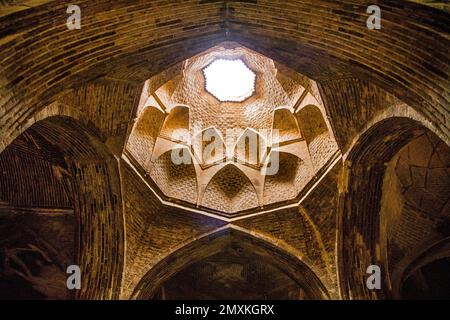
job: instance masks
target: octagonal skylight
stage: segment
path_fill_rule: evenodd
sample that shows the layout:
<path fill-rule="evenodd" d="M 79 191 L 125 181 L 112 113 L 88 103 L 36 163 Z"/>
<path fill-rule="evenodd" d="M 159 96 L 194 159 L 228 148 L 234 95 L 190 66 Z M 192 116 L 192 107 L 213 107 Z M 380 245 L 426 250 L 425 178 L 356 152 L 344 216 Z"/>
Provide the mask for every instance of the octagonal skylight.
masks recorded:
<path fill-rule="evenodd" d="M 242 60 L 238 59 L 233 60 L 221 59 L 216 59 L 203 70 L 206 84 L 206 90 L 222 102 L 240 102 L 251 96 L 255 90 L 255 80 L 256 76 L 254 72 L 249 69 Z"/>

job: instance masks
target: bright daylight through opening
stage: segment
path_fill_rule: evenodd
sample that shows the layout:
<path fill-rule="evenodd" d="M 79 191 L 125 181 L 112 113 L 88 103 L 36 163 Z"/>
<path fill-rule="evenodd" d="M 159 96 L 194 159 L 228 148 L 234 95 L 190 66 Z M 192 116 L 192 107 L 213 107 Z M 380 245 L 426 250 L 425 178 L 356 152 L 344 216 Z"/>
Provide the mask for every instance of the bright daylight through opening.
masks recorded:
<path fill-rule="evenodd" d="M 204 69 L 204 72 L 206 84 L 206 90 L 222 102 L 240 102 L 251 96 L 254 93 L 255 75 L 245 64 L 242 60 L 238 59 L 234 60 L 217 59 Z"/>

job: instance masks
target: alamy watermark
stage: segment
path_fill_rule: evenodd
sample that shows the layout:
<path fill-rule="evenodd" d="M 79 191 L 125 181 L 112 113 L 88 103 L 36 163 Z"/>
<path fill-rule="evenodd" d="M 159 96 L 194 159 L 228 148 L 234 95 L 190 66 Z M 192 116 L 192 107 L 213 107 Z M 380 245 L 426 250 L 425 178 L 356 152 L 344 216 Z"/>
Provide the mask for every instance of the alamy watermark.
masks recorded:
<path fill-rule="evenodd" d="M 366 285 L 369 290 L 377 290 L 381 289 L 381 269 L 379 266 L 375 265 L 371 265 L 367 267 L 366 272 L 366 273 L 371 275 L 366 279 Z"/>
<path fill-rule="evenodd" d="M 77 265 L 69 265 L 67 268 L 66 273 L 71 275 L 68 276 L 68 277 L 66 281 L 66 285 L 69 290 L 73 290 L 75 289 L 77 290 L 81 289 L 81 271 L 79 266 Z"/>
<path fill-rule="evenodd" d="M 381 29 L 381 10 L 379 6 L 375 5 L 371 5 L 367 8 L 366 13 L 370 14 L 366 22 L 367 27 L 370 31 L 375 29 L 377 30 Z"/>
<path fill-rule="evenodd" d="M 66 25 L 69 30 L 80 29 L 81 29 L 81 10 L 79 6 L 77 5 L 69 5 L 66 10 L 67 14 L 71 14 L 70 15 L 67 19 Z"/>

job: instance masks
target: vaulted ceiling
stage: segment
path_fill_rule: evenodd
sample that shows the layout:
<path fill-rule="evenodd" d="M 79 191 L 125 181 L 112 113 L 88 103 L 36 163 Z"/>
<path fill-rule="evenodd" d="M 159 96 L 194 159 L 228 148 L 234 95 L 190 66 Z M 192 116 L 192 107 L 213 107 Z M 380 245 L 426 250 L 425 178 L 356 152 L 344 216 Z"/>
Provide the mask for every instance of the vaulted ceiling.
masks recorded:
<path fill-rule="evenodd" d="M 167 198 L 181 201 L 191 207 L 200 207 L 220 215 L 228 216 L 254 212 L 268 205 L 279 203 L 283 205 L 298 198 L 300 192 L 334 160 L 339 152 L 320 98 L 315 98 L 309 91 L 313 81 L 304 76 L 279 65 L 279 70 L 272 60 L 234 43 L 224 43 L 185 61 L 177 74 L 154 92 L 149 91 L 149 82 L 145 87 L 142 95 L 136 122 L 126 145 L 126 155 L 144 174 L 149 176 L 157 191 Z M 241 59 L 256 76 L 254 93 L 242 102 L 222 102 L 206 90 L 206 79 L 203 70 L 218 59 Z M 184 158 L 184 166 L 174 161 L 175 157 Z"/>
<path fill-rule="evenodd" d="M 61 288 L 65 265 L 75 263 L 90 271 L 76 296 L 84 299 L 149 298 L 160 295 L 164 286 L 170 292 L 178 273 L 213 269 L 212 278 L 229 279 L 250 260 L 249 268 L 265 279 L 264 263 L 277 276 L 279 288 L 287 288 L 298 298 L 380 298 L 401 297 L 403 283 L 407 294 L 430 260 L 448 257 L 448 176 L 450 89 L 450 16 L 447 2 L 389 0 L 365 1 L 263 1 L 145 1 L 81 1 L 81 30 L 69 30 L 66 26 L 68 1 L 0 1 L 0 226 L 8 231 L 2 239 L 9 261 L 31 261 L 39 267 L 34 275 L 12 263 L 7 271 L 44 297 L 71 297 L 67 290 L 48 292 L 40 277 L 50 279 L 50 287 Z M 205 90 L 203 69 L 217 58 L 241 59 L 256 76 L 255 93 L 240 103 L 220 102 Z M 375 262 L 390 271 L 383 292 L 369 292 L 365 286 L 366 266 Z M 235 145 L 246 133 L 262 141 L 261 156 L 252 160 Z M 208 134 L 223 142 L 224 154 L 202 155 L 202 134 Z M 378 4 L 382 13 L 382 29 L 367 30 L 367 5 Z M 173 165 L 172 152 L 186 152 L 193 164 Z M 276 156 L 281 164 L 275 176 L 264 176 L 264 170 Z M 227 128 L 234 127 L 236 139 L 227 142 Z M 235 281 L 241 287 L 249 278 L 243 275 Z M 172 134 L 182 128 L 187 134 L 177 138 Z M 25 245 L 32 254 L 23 259 Z M 63 228 L 67 235 L 57 238 Z M 281 134 L 274 140 L 274 129 Z"/>

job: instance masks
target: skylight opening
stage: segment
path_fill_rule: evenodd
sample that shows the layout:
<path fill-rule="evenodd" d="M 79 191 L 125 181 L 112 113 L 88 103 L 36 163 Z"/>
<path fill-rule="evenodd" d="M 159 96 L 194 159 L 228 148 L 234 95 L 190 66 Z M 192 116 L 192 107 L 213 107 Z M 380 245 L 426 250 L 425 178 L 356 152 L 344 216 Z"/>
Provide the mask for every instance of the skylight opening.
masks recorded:
<path fill-rule="evenodd" d="M 206 90 L 222 102 L 242 102 L 253 94 L 255 90 L 255 80 L 256 76 L 254 72 L 249 69 L 242 60 L 238 59 L 233 60 L 221 59 L 215 60 L 203 70 L 206 84 Z"/>

